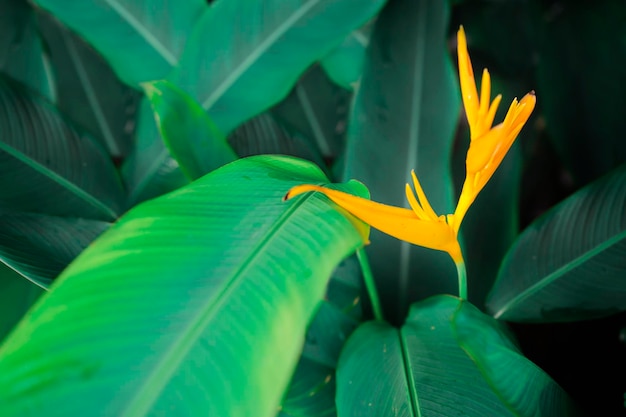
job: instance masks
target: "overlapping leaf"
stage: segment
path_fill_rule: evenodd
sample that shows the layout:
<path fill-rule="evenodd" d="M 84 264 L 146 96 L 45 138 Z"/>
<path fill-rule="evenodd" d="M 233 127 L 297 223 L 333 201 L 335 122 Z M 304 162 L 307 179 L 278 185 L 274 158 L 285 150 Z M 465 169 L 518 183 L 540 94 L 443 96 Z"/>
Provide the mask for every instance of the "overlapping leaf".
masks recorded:
<path fill-rule="evenodd" d="M 324 293 L 330 274 L 339 261 L 364 243 L 363 224 L 338 212 L 326 198 L 312 193 L 287 202 L 281 201 L 286 191 L 297 183 L 327 181 L 319 169 L 307 162 L 283 157 L 257 157 L 238 160 L 175 192 L 133 208 L 93 244 L 63 273 L 47 296 L 30 313 L 0 349 L 0 416 L 24 417 L 45 414 L 50 416 L 85 415 L 141 416 L 146 415 L 274 416 L 297 360 L 307 323 Z M 352 183 L 340 187 L 344 190 L 364 194 L 363 185 Z M 67 401 L 68 392 L 82 401 Z"/>
<path fill-rule="evenodd" d="M 188 0 L 181 2 L 172 2 L 165 0 L 90 0 L 75 2 L 69 2 L 62 0 L 35 0 L 36 4 L 54 15 L 67 26 L 79 34 L 100 52 L 122 80 L 130 85 L 138 87 L 141 82 L 164 78 L 177 63 L 185 45 L 190 31 L 207 6 L 203 0 Z"/>
<path fill-rule="evenodd" d="M 123 191 L 116 171 L 107 154 L 89 137 L 79 132 L 66 122 L 51 104 L 11 79 L 0 77 L 0 188 L 2 192 L 0 199 L 0 210 L 28 211 L 63 216 L 71 216 L 113 221 L 120 213 Z"/>
<path fill-rule="evenodd" d="M 488 309 L 498 318 L 515 321 L 569 321 L 603 316 L 626 310 L 626 284 L 623 277 L 626 266 L 626 165 L 579 191 L 545 214 L 526 229 L 514 244 L 504 260 L 496 282 L 487 302 Z"/>
<path fill-rule="evenodd" d="M 348 341 L 340 358 L 337 381 L 337 408 L 339 417 L 356 416 L 366 417 L 407 416 L 421 417 L 477 416 L 564 416 L 575 415 L 568 397 L 561 388 L 535 365 L 523 357 L 498 323 L 469 304 L 451 296 L 436 296 L 413 305 L 406 322 L 399 330 L 381 322 L 371 322 L 360 326 Z"/>

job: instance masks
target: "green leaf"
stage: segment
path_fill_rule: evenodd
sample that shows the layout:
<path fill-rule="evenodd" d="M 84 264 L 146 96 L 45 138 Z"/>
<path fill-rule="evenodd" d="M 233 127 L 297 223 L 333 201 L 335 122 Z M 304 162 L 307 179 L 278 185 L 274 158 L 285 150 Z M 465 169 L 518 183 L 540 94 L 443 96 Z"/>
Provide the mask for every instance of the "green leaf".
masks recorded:
<path fill-rule="evenodd" d="M 31 282 L 23 278 L 18 274 L 0 261 L 0 344 L 39 296 L 43 293 L 42 289 Z"/>
<path fill-rule="evenodd" d="M 132 206 L 140 202 L 163 194 L 181 187 L 189 183 L 189 179 L 182 172 L 179 168 L 178 163 L 170 154 L 159 132 L 151 105 L 147 99 L 143 99 L 140 104 L 138 113 L 136 142 L 133 150 L 122 166 L 122 175 L 128 190 L 128 204 Z"/>
<path fill-rule="evenodd" d="M 203 0 L 188 0 L 176 3 L 165 0 L 88 0 L 76 2 L 68 2 L 64 0 L 34 0 L 36 4 L 51 13 L 67 26 L 76 32 L 104 56 L 121 80 L 132 86 L 138 86 L 143 82 L 164 78 L 177 64 L 186 42 L 189 32 L 207 6 Z"/>
<path fill-rule="evenodd" d="M 46 289 L 53 279 L 57 277 L 62 270 L 99 235 L 111 225 L 105 222 L 78 218 L 59 217 L 36 214 L 24 214 L 0 213 L 0 263 L 5 263 L 25 278 Z"/>
<path fill-rule="evenodd" d="M 344 39 L 342 43 L 322 59 L 320 63 L 329 78 L 338 85 L 350 91 L 354 89 L 361 77 L 366 54 L 366 49 L 369 43 L 371 32 L 373 28 L 373 22 L 369 22 L 367 25 L 354 31 Z"/>
<path fill-rule="evenodd" d="M 320 167 L 324 167 L 324 162 L 321 155 L 305 140 L 300 135 L 288 133 L 275 119 L 270 112 L 265 112 L 251 119 L 244 123 L 232 132 L 228 137 L 228 141 L 239 156 L 244 157 L 262 154 L 280 154 L 299 157 L 314 162 Z"/>
<path fill-rule="evenodd" d="M 38 13 L 39 28 L 43 35 L 50 54 L 51 65 L 55 71 L 55 78 L 58 89 L 57 107 L 77 125 L 85 129 L 106 148 L 111 155 L 117 158 L 124 157 L 129 153 L 134 135 L 136 114 L 139 101 L 139 93 L 121 82 L 107 63 L 98 53 L 75 34 L 71 32 L 53 17 L 46 13 Z"/>
<path fill-rule="evenodd" d="M 513 321 L 529 321 L 550 322 L 571 321 L 606 316 L 626 309 L 626 284 L 623 278 L 626 268 L 626 165 L 575 193 L 546 213 L 527 228 L 518 238 L 504 260 L 497 280 L 487 302 L 488 309 L 498 318 Z"/>
<path fill-rule="evenodd" d="M 446 2 L 431 0 L 399 0 L 389 4 L 377 19 L 370 44 L 361 85 L 356 97 L 349 127 L 345 163 L 344 179 L 354 178 L 366 184 L 372 193 L 372 199 L 387 204 L 408 207 L 404 184 L 411 181 L 410 171 L 414 168 L 433 208 L 440 214 L 453 212 L 450 160 L 452 143 L 457 121 L 460 102 L 458 86 L 446 48 L 446 37 L 449 8 Z M 457 292 L 455 269 L 447 254 L 419 247 L 373 231 L 367 251 L 374 275 L 379 283 L 383 304 L 396 307 L 386 315 L 396 322 L 402 322 L 410 301 L 439 293 L 453 293 Z"/>
<path fill-rule="evenodd" d="M 436 296 L 413 305 L 405 323 L 400 330 L 381 322 L 370 322 L 363 325 L 353 333 L 343 350 L 337 372 L 337 407 L 339 417 L 356 416 L 366 417 L 409 416 L 435 417 L 464 416 L 571 416 L 568 398 L 561 388 L 535 365 L 521 355 L 498 322 L 484 315 L 468 303 L 451 296 Z M 504 362 L 511 367 L 500 366 Z"/>
<path fill-rule="evenodd" d="M 55 80 L 48 61 L 43 49 L 42 43 L 36 28 L 34 12 L 25 0 L 3 0 L 0 4 L 0 71 L 24 83 L 52 101 L 56 99 L 56 91 Z"/>
<path fill-rule="evenodd" d="M 133 208 L 77 258 L 0 349 L 0 415 L 25 417 L 45 414 L 49 416 L 88 415 L 143 416 L 147 415 L 274 416 L 297 361 L 307 323 L 324 293 L 330 274 L 338 262 L 363 244 L 366 238 L 354 226 L 361 223 L 340 213 L 324 196 L 313 193 L 285 202 L 281 199 L 295 184 L 327 182 L 320 170 L 310 163 L 290 158 L 266 156 L 243 159 L 227 165 L 181 189 Z M 338 188 L 363 195 L 363 186 L 354 182 Z"/>
<path fill-rule="evenodd" d="M 322 69 L 318 66 L 313 66 L 298 81 L 288 96 L 273 108 L 272 112 L 280 123 L 284 125 L 292 134 L 300 134 L 307 138 L 312 147 L 325 158 L 334 159 L 340 154 L 345 144 L 345 128 L 350 97 L 350 93 L 338 87 L 328 79 Z"/>
<path fill-rule="evenodd" d="M 143 88 L 155 114 L 155 119 L 161 135 L 171 155 L 175 158 L 183 172 L 191 181 L 227 163 L 234 161 L 237 157 L 233 150 L 228 144 L 225 137 L 215 126 L 203 109 L 187 94 L 166 80 L 141 84 Z"/>
<path fill-rule="evenodd" d="M 556 10 L 538 1 L 534 1 L 535 17 L 536 54 L 537 62 L 536 70 L 537 92 L 545 120 L 547 132 L 562 160 L 569 169 L 575 182 L 583 186 L 626 161 L 626 142 L 622 136 L 626 128 L 626 120 L 623 116 L 626 105 L 626 85 L 623 81 L 624 73 L 622 69 L 626 64 L 626 43 L 622 42 L 626 34 L 626 4 L 622 2 L 600 1 L 589 3 L 569 2 Z"/>
<path fill-rule="evenodd" d="M 116 170 L 106 154 L 91 138 L 77 131 L 61 117 L 53 106 L 21 85 L 7 78 L 0 77 L 0 123 L 0 187 L 2 194 L 0 210 L 29 211 L 62 216 L 82 217 L 103 220 L 113 220 L 120 214 L 123 191 Z"/>
<path fill-rule="evenodd" d="M 359 27 L 378 12 L 386 0 L 374 0 L 366 2 L 359 0 L 270 0 L 262 1 L 235 0 L 217 2 L 207 10 L 197 26 L 182 57 L 174 79 L 177 84 L 194 95 L 207 111 L 221 131 L 228 133 L 242 122 L 268 108 L 285 97 L 306 68 L 325 55 L 353 30 Z"/>

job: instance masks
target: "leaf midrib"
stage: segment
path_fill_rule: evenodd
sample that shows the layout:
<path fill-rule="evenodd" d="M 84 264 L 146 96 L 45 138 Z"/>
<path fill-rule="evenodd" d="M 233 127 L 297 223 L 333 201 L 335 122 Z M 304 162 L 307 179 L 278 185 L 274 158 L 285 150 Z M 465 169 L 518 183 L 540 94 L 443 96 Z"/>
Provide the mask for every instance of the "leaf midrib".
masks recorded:
<path fill-rule="evenodd" d="M 565 264 L 555 270 L 539 281 L 529 287 L 514 297 L 506 303 L 493 315 L 496 319 L 502 316 L 506 311 L 511 309 L 528 298 L 534 295 L 563 276 L 568 272 L 575 269 L 590 259 L 617 243 L 626 238 L 626 229 L 607 239 L 590 249 L 582 253 Z"/>
<path fill-rule="evenodd" d="M 230 294 L 241 284 L 241 280 L 246 276 L 245 272 L 260 255 L 262 251 L 278 234 L 279 229 L 283 227 L 292 214 L 306 201 L 311 198 L 313 194 L 295 200 L 278 218 L 265 234 L 264 238 L 253 247 L 248 256 L 224 283 L 221 290 L 217 296 L 208 299 L 206 303 L 196 316 L 192 318 L 186 328 L 153 368 L 152 372 L 143 378 L 145 382 L 140 386 L 131 403 L 120 413 L 120 417 L 134 417 L 146 415 L 156 401 L 176 370 L 204 332 L 207 326 L 213 319 Z"/>
<path fill-rule="evenodd" d="M 419 399 L 414 379 L 412 373 L 412 366 L 407 344 L 404 333 L 404 327 L 399 330 L 397 330 L 401 351 L 407 385 L 410 404 L 411 406 L 412 416 L 417 417 L 421 417 L 421 409 L 419 403 Z"/>
<path fill-rule="evenodd" d="M 209 110 L 242 75 L 247 70 L 282 36 L 312 8 L 322 0 L 309 0 L 303 6 L 296 10 L 272 31 L 268 34 L 266 38 L 252 50 L 240 64 L 230 71 L 228 76 L 213 90 L 212 94 L 203 101 L 202 106 L 205 110 Z"/>

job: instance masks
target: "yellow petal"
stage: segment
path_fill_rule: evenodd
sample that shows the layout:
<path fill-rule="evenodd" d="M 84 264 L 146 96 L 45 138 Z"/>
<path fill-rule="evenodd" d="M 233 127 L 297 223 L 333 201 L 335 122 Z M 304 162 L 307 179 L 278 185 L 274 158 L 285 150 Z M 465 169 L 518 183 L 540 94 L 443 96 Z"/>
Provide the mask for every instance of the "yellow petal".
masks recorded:
<path fill-rule="evenodd" d="M 457 49 L 460 84 L 463 102 L 467 119 L 470 126 L 470 130 L 474 130 L 479 109 L 479 99 L 471 61 L 468 53 L 466 37 L 462 25 L 457 33 Z"/>
<path fill-rule="evenodd" d="M 413 244 L 437 250 L 448 252 L 455 262 L 462 260 L 460 248 L 453 229 L 444 221 L 425 220 L 418 218 L 413 210 L 386 205 L 338 191 L 314 185 L 305 184 L 294 187 L 285 195 L 285 201 L 304 192 L 316 191 L 324 194 L 334 202 L 360 220 L 389 235 Z"/>

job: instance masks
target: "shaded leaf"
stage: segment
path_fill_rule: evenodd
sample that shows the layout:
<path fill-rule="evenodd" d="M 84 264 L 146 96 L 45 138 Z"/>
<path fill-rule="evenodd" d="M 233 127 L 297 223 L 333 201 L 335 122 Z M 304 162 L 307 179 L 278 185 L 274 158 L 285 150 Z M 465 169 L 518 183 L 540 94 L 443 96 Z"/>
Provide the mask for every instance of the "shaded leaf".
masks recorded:
<path fill-rule="evenodd" d="M 81 252 L 99 235 L 108 228 L 110 224 L 101 221 L 76 218 L 58 217 L 36 214 L 24 214 L 0 213 L 0 263 L 5 263 L 25 278 L 46 289 L 55 277 Z"/>
<path fill-rule="evenodd" d="M 334 159 L 340 154 L 345 144 L 345 130 L 350 94 L 337 86 L 330 81 L 319 66 L 312 66 L 298 81 L 288 96 L 273 108 L 272 112 L 283 125 L 291 132 L 303 135 L 318 152 L 326 158 Z"/>
<path fill-rule="evenodd" d="M 3 192 L 0 198 L 1 210 L 30 211 L 54 215 L 82 217 L 104 220 L 113 220 L 120 214 L 123 191 L 115 168 L 104 151 L 89 137 L 77 131 L 60 116 L 54 107 L 42 98 L 10 79 L 0 77 L 0 188 Z"/>
<path fill-rule="evenodd" d="M 56 99 L 56 91 L 55 78 L 43 49 L 41 40 L 37 31 L 34 13 L 26 1 L 22 0 L 5 0 L 0 3 L 0 71 L 22 82 L 52 101 Z"/>
<path fill-rule="evenodd" d="M 203 0 L 189 0 L 182 2 L 172 2 L 165 0 L 89 0 L 77 2 L 68 2 L 64 0 L 35 0 L 34 3 L 51 13 L 67 26 L 76 32 L 104 56 L 121 80 L 130 85 L 138 87 L 141 82 L 164 78 L 177 63 L 185 45 L 190 30 L 207 6 Z"/>
<path fill-rule="evenodd" d="M 408 207 L 404 184 L 410 181 L 410 171 L 415 170 L 432 206 L 438 214 L 453 212 L 453 194 L 450 167 L 451 148 L 460 104 L 457 83 L 446 48 L 448 2 L 429 0 L 399 0 L 389 4 L 377 19 L 370 44 L 361 85 L 356 97 L 350 122 L 345 160 L 344 179 L 354 178 L 366 184 L 371 191 L 373 200 L 397 206 Z M 372 231 L 371 242 L 367 249 L 374 276 L 379 284 L 383 304 L 394 308 L 386 314 L 395 322 L 401 322 L 411 301 L 433 294 L 456 292 L 455 268 L 447 255 L 400 241 L 376 231 Z"/>
<path fill-rule="evenodd" d="M 381 322 L 369 322 L 358 328 L 348 341 L 341 356 L 337 376 L 337 407 L 339 416 L 421 416 L 425 417 L 476 416 L 563 416 L 572 415 L 568 397 L 559 386 L 536 366 L 522 356 L 498 322 L 480 312 L 468 303 L 451 296 L 436 296 L 413 305 L 405 323 L 400 330 Z M 511 367 L 500 367 L 503 360 Z"/>
<path fill-rule="evenodd" d="M 49 13 L 38 13 L 39 27 L 43 34 L 50 54 L 51 64 L 55 71 L 55 78 L 58 89 L 58 98 L 57 107 L 77 125 L 85 129 L 105 147 L 112 156 L 120 158 L 127 155 L 131 147 L 135 131 L 135 122 L 140 93 L 121 83 L 105 60 L 93 49 L 75 34 L 71 32 Z"/>
<path fill-rule="evenodd" d="M 504 260 L 499 275 L 487 302 L 488 309 L 498 318 L 513 321 L 534 321 L 547 322 L 570 321 L 605 316 L 626 309 L 626 284 L 623 278 L 626 268 L 626 165 L 611 174 L 582 189 L 546 213 L 529 226 L 518 238 Z"/>
<path fill-rule="evenodd" d="M 323 196 L 311 195 L 285 202 L 281 201 L 286 191 L 296 184 L 327 181 L 318 168 L 308 162 L 282 157 L 252 157 L 231 163 L 180 190 L 135 207 L 90 246 L 67 268 L 49 292 L 0 349 L 0 400 L 3 416 L 51 415 L 149 415 L 274 416 L 297 361 L 307 323 L 322 297 L 332 270 L 340 260 L 364 244 L 365 237 L 355 227 L 357 220 L 343 215 Z M 337 187 L 364 195 L 364 187 L 355 182 Z M 67 392 L 83 400 L 67 401 Z M 38 354 L 45 345 L 46 355 Z"/>
<path fill-rule="evenodd" d="M 174 85 L 165 80 L 141 84 L 143 88 L 155 114 L 155 118 L 161 135 L 170 153 L 176 160 L 181 169 L 190 180 L 194 180 L 211 171 L 237 159 L 237 155 L 228 144 L 225 137 L 215 126 L 203 109 L 188 95 Z"/>

